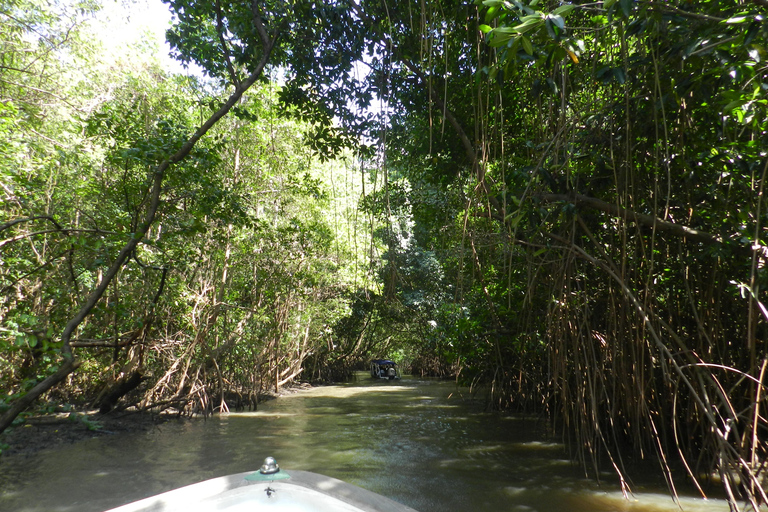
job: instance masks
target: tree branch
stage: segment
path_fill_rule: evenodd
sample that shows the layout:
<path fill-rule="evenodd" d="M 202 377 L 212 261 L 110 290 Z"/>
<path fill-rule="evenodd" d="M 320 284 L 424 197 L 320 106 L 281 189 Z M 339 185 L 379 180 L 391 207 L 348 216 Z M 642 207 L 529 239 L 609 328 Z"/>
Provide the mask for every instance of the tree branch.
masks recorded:
<path fill-rule="evenodd" d="M 15 219 L 4 224 L 0 226 L 0 232 L 1 232 L 15 225 L 20 223 L 43 219 L 48 220 L 59 230 L 64 230 L 53 217 L 49 216 L 36 216 L 32 217 Z"/>
<path fill-rule="evenodd" d="M 216 20 L 216 27 L 224 56 L 227 69 L 234 86 L 237 87 L 240 83 L 236 72 L 232 64 L 231 57 L 226 40 L 224 36 L 224 29 L 220 4 L 220 0 L 216 0 L 215 4 Z"/>
<path fill-rule="evenodd" d="M 573 193 L 571 194 L 545 194 L 538 197 L 547 202 L 556 202 L 560 201 L 572 203 L 577 206 L 587 206 L 595 209 L 637 224 L 652 228 L 686 238 L 692 241 L 700 242 L 709 245 L 720 244 L 724 241 L 719 237 L 706 232 L 697 230 L 684 225 L 668 222 L 651 215 L 640 214 L 629 209 L 588 196 Z"/>
<path fill-rule="evenodd" d="M 606 202 L 592 197 L 573 193 L 569 194 L 545 194 L 538 196 L 541 200 L 548 202 L 555 202 L 562 201 L 571 203 L 577 206 L 586 206 L 609 214 L 629 222 L 634 222 L 639 225 L 651 228 L 677 236 L 682 237 L 690 241 L 702 243 L 706 245 L 721 245 L 726 241 L 719 236 L 683 225 L 663 220 L 653 215 L 640 214 L 630 209 L 621 207 L 615 204 Z M 754 252 L 763 258 L 768 257 L 768 247 L 755 243 L 749 247 L 737 246 L 743 253 Z"/>

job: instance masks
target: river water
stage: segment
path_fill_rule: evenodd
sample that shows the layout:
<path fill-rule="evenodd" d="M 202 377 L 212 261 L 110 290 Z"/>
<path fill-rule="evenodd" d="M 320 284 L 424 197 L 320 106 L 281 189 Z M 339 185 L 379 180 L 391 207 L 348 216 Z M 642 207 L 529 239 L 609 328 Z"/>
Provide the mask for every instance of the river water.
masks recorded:
<path fill-rule="evenodd" d="M 536 418 L 484 412 L 481 401 L 469 400 L 453 383 L 405 376 L 401 381 L 375 381 L 360 373 L 356 382 L 314 388 L 261 404 L 257 412 L 228 414 L 194 422 L 164 424 L 151 433 L 101 437 L 27 457 L 10 457 L 0 462 L 0 512 L 97 512 L 177 487 L 227 474 L 258 469 L 266 456 L 274 456 L 282 468 L 307 470 L 338 478 L 391 498 L 423 512 L 474 511 L 567 512 L 669 512 L 681 510 L 661 483 L 651 478 L 637 484 L 628 500 L 623 497 L 609 472 L 601 485 L 584 477 L 583 471 L 567 459 L 563 445 L 546 437 Z M 728 512 L 726 501 L 682 498 L 679 503 L 684 511 Z"/>

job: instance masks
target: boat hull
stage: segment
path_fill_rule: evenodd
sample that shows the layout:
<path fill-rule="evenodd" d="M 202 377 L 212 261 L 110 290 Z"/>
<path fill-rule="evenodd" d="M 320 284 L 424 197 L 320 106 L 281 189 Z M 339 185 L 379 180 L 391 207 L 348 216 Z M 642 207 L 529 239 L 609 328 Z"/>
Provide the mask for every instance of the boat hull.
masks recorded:
<path fill-rule="evenodd" d="M 269 510 L 279 512 L 417 512 L 411 508 L 372 492 L 333 478 L 305 471 L 282 471 L 277 475 L 262 475 L 258 473 L 248 472 L 217 478 L 180 488 L 113 509 L 106 512 L 209 512 L 216 511 L 237 512 Z"/>

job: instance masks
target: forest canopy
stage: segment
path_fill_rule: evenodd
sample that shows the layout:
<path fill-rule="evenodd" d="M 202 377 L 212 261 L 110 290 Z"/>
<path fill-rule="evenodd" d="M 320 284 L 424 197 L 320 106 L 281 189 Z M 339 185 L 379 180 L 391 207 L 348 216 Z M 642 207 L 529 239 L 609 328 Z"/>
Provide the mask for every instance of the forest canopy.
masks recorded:
<path fill-rule="evenodd" d="M 296 380 L 339 380 L 368 357 L 393 357 L 421 375 L 448 376 L 483 390 L 495 408 L 542 412 L 569 440 L 588 469 L 606 460 L 623 476 L 622 454 L 659 460 L 673 490 L 673 466 L 679 463 L 694 481 L 718 472 L 732 501 L 768 502 L 761 485 L 766 457 L 766 223 L 766 141 L 768 5 L 762 2 L 615 0 L 584 2 L 486 0 L 392 5 L 381 1 L 166 2 L 175 16 L 167 38 L 178 61 L 199 66 L 204 76 L 175 76 L 142 57 L 104 63 L 85 23 L 99 2 L 49 4 L 35 0 L 0 1 L 0 259 L 0 382 L 3 430 L 39 398 L 66 401 L 82 395 L 98 406 L 214 412 L 251 404 L 260 392 Z"/>

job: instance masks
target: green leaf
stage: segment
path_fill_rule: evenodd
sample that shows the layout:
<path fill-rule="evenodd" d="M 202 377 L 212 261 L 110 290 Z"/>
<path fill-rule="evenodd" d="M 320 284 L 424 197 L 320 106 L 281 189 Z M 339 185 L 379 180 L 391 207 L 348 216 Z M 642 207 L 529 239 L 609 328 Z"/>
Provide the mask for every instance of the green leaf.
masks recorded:
<path fill-rule="evenodd" d="M 521 42 L 521 38 L 517 37 L 519 38 L 515 38 L 512 44 L 510 50 L 512 56 L 516 59 L 519 48 Z"/>
<path fill-rule="evenodd" d="M 499 14 L 500 10 L 499 6 L 492 6 L 486 11 L 485 18 L 485 23 L 489 23 Z"/>
<path fill-rule="evenodd" d="M 736 109 L 737 108 L 743 106 L 747 101 L 743 99 L 740 99 L 732 101 L 723 107 L 723 113 L 729 113 Z"/>
<path fill-rule="evenodd" d="M 546 19 L 545 25 L 548 33 L 552 39 L 558 41 L 561 39 L 564 29 L 565 25 L 564 20 L 561 16 L 556 16 L 549 15 Z"/>
<path fill-rule="evenodd" d="M 524 216 L 524 211 L 518 210 L 506 216 L 505 220 L 512 228 L 516 228 Z"/>
<path fill-rule="evenodd" d="M 748 21 L 749 17 L 745 16 L 736 16 L 725 20 L 726 25 L 727 24 L 740 24 L 745 22 Z"/>
<path fill-rule="evenodd" d="M 564 16 L 571 12 L 574 8 L 575 10 L 575 5 L 571 4 L 565 4 L 552 11 L 552 14 Z"/>
<path fill-rule="evenodd" d="M 541 13 L 536 13 L 529 15 L 525 16 L 519 20 L 524 24 L 529 22 L 541 20 L 543 18 L 542 17 Z"/>
<path fill-rule="evenodd" d="M 631 13 L 633 2 L 633 0 L 619 0 L 621 9 L 625 16 L 625 17 L 629 17 Z"/>
<path fill-rule="evenodd" d="M 603 3 L 603 7 L 605 10 L 609 10 L 616 2 L 618 0 L 604 0 Z"/>
<path fill-rule="evenodd" d="M 499 47 L 504 45 L 513 38 L 513 34 L 506 34 L 502 33 L 497 35 L 496 31 L 492 32 L 493 35 L 492 39 L 487 43 L 492 47 Z"/>
<path fill-rule="evenodd" d="M 552 39 L 557 40 L 559 39 L 559 34 L 557 30 L 557 27 L 554 26 L 551 19 L 546 19 L 545 23 L 546 29 L 548 34 Z"/>
<path fill-rule="evenodd" d="M 537 28 L 544 21 L 541 17 L 537 16 L 531 17 L 526 17 L 524 22 L 512 28 L 513 31 L 518 33 L 523 34 L 529 31 L 534 28 Z"/>
<path fill-rule="evenodd" d="M 494 29 L 488 25 L 484 24 L 482 24 L 479 26 L 479 30 L 484 34 L 486 34 L 492 30 Z"/>
<path fill-rule="evenodd" d="M 521 36 L 521 42 L 525 51 L 530 55 L 532 56 L 534 55 L 533 50 L 532 44 L 529 38 L 525 37 L 526 36 Z"/>

